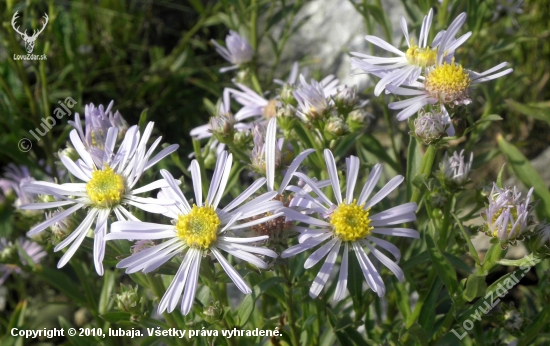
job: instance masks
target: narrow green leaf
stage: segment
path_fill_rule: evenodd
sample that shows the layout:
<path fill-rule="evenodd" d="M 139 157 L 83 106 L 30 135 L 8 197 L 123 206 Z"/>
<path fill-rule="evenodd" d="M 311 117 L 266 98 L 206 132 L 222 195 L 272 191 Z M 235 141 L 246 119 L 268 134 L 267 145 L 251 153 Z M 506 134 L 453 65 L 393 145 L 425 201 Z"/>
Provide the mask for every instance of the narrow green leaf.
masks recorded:
<path fill-rule="evenodd" d="M 425 240 L 430 258 L 438 275 L 441 279 L 451 294 L 453 294 L 456 292 L 458 285 L 457 280 L 456 273 L 453 267 L 449 261 L 444 257 L 438 248 L 437 248 L 431 235 L 430 236 L 427 231 L 425 234 Z"/>
<path fill-rule="evenodd" d="M 464 134 L 466 134 L 475 129 L 478 125 L 488 122 L 499 121 L 503 120 L 503 118 L 498 115 L 494 114 L 488 114 L 475 122 L 464 131 Z"/>
<path fill-rule="evenodd" d="M 373 136 L 369 134 L 365 134 L 361 137 L 361 141 L 363 145 L 362 147 L 366 150 L 374 154 L 381 160 L 389 164 L 395 171 L 399 172 L 401 169 L 398 163 L 387 153 L 387 149 Z M 415 139 L 411 139 L 412 142 Z"/>
<path fill-rule="evenodd" d="M 502 153 L 506 156 L 509 163 L 517 176 L 527 188 L 534 187 L 534 194 L 536 198 L 540 199 L 540 202 L 537 206 L 537 214 L 539 219 L 550 218 L 550 193 L 545 183 L 540 176 L 527 159 L 515 146 L 507 142 L 500 134 L 497 139 L 499 147 Z"/>
<path fill-rule="evenodd" d="M 496 183 L 497 187 L 499 187 L 501 190 L 503 187 L 502 181 L 503 177 L 503 174 L 505 165 L 504 163 L 500 170 L 497 177 Z"/>
<path fill-rule="evenodd" d="M 504 101 L 513 109 L 522 114 L 533 117 L 535 119 L 543 121 L 550 124 L 550 101 L 529 104 L 527 105 L 511 100 Z"/>
<path fill-rule="evenodd" d="M 107 269 L 104 274 L 103 281 L 104 279 L 102 290 L 100 296 L 98 310 L 98 314 L 104 314 L 109 310 L 109 306 L 111 301 L 111 296 L 113 291 L 115 280 L 115 276 L 113 272 Z"/>
<path fill-rule="evenodd" d="M 131 313 L 122 311 L 111 311 L 113 312 L 109 312 L 101 314 L 100 317 L 106 321 L 112 323 L 117 323 L 121 321 L 129 321 L 131 316 Z"/>
<path fill-rule="evenodd" d="M 520 346 L 525 346 L 538 344 L 534 342 L 539 334 L 541 329 L 546 326 L 547 326 L 550 321 L 550 306 L 547 305 L 533 318 L 532 322 L 528 326 L 524 334 L 520 338 L 517 345 Z"/>
<path fill-rule="evenodd" d="M 74 284 L 72 279 L 69 278 L 63 271 L 57 270 L 53 270 L 49 268 L 45 267 L 37 266 L 35 270 L 34 269 L 34 274 L 39 277 L 53 287 L 54 287 L 60 291 L 76 303 L 82 305 L 88 304 L 84 295 L 81 291 L 79 287 Z"/>
<path fill-rule="evenodd" d="M 255 303 L 257 298 L 269 288 L 274 285 L 278 284 L 282 284 L 286 282 L 284 278 L 280 277 L 271 277 L 254 286 L 250 295 L 247 295 L 237 309 L 237 315 L 239 318 L 239 323 L 242 327 L 246 324 L 252 313 L 254 309 Z"/>
<path fill-rule="evenodd" d="M 485 281 L 486 276 L 478 276 L 473 274 L 468 277 L 466 284 L 466 288 L 463 295 L 466 301 L 471 302 L 474 298 L 480 297 L 484 295 L 487 288 L 487 285 Z"/>
<path fill-rule="evenodd" d="M 426 332 L 422 327 L 420 324 L 414 323 L 400 338 L 400 340 L 402 340 L 404 336 L 408 334 L 416 341 L 418 345 L 428 345 L 429 343 L 428 336 Z"/>
<path fill-rule="evenodd" d="M 473 244 L 470 237 L 465 231 L 463 227 L 462 223 L 458 217 L 453 213 L 451 213 L 451 214 L 455 220 L 463 236 L 467 243 L 470 254 L 474 260 L 476 264 L 477 265 L 481 264 L 480 263 L 479 257 L 477 251 L 473 245 Z"/>

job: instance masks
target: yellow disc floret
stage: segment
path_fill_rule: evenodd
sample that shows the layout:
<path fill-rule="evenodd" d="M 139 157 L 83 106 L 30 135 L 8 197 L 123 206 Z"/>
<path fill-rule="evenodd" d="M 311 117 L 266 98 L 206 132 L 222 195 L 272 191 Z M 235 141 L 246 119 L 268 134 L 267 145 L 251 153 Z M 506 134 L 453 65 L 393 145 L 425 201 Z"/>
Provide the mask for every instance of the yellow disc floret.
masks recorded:
<path fill-rule="evenodd" d="M 471 80 L 467 71 L 459 64 L 455 64 L 453 59 L 452 64 L 445 63 L 436 67 L 427 74 L 425 85 L 427 92 L 433 97 L 438 99 L 447 104 L 462 104 L 468 97 L 468 89 L 471 83 Z"/>
<path fill-rule="evenodd" d="M 175 225 L 178 237 L 190 247 L 207 249 L 217 238 L 218 228 L 220 224 L 220 220 L 213 208 L 209 206 L 198 207 L 193 205 L 192 210 L 187 214 L 178 216 L 178 219 Z"/>
<path fill-rule="evenodd" d="M 345 201 L 336 208 L 330 219 L 330 223 L 332 224 L 335 235 L 344 241 L 355 241 L 364 238 L 371 233 L 372 228 L 370 225 L 371 221 L 369 218 L 369 214 L 370 208 L 363 210 L 364 204 L 358 206 L 355 199 L 352 203 L 348 204 Z"/>
<path fill-rule="evenodd" d="M 96 207 L 105 208 L 110 208 L 120 203 L 124 195 L 125 189 L 125 184 L 124 179 L 120 174 L 115 173 L 107 164 L 103 170 L 94 170 L 92 173 L 92 178 L 86 185 L 86 191 L 89 198 L 94 203 Z"/>
<path fill-rule="evenodd" d="M 429 46 L 425 48 L 421 48 L 416 45 L 414 45 L 411 39 L 411 46 L 407 49 L 406 54 L 407 59 L 410 64 L 422 67 L 432 66 L 435 64 L 437 53 L 437 47 L 433 49 L 429 47 Z"/>

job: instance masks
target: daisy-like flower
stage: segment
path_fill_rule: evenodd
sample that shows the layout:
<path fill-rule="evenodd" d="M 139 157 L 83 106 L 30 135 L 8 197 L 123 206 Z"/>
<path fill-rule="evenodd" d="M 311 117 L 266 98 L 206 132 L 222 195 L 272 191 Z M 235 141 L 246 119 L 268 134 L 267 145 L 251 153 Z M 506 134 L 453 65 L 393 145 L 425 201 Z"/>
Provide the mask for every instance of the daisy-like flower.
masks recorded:
<path fill-rule="evenodd" d="M 20 208 L 29 210 L 46 209 L 64 207 L 68 208 L 33 227 L 27 234 L 33 236 L 84 208 L 88 208 L 87 215 L 79 226 L 68 236 L 55 247 L 53 251 L 58 251 L 72 244 L 59 261 L 58 268 L 63 267 L 74 254 L 86 236 L 93 223 L 95 222 L 93 258 L 96 270 L 100 276 L 104 272 L 102 262 L 105 251 L 104 238 L 108 229 L 108 218 L 113 212 L 119 220 L 140 221 L 128 211 L 125 206 L 131 205 L 152 213 L 159 213 L 167 211 L 162 205 L 174 202 L 138 197 L 138 194 L 167 186 L 163 178 L 140 188 L 135 188 L 143 172 L 177 149 L 179 145 L 170 145 L 151 158 L 162 137 L 157 138 L 147 151 L 146 144 L 152 132 L 154 123 L 150 121 L 141 137 L 138 126 L 132 126 L 127 132 L 116 154 L 114 148 L 119 130 L 115 126 L 108 129 L 101 163 L 97 164 L 85 147 L 76 129 L 70 132 L 71 143 L 80 156 L 76 163 L 66 156 L 60 155 L 61 161 L 68 171 L 82 182 L 61 184 L 39 181 L 33 182 L 24 186 L 25 190 L 32 193 L 51 195 L 58 199 L 54 202 L 26 204 Z"/>
<path fill-rule="evenodd" d="M 30 174 L 28 167 L 22 165 L 18 166 L 12 163 L 11 163 L 6 166 L 4 174 L 2 179 L 0 179 L 0 188 L 5 196 L 15 193 L 17 197 L 14 203 L 14 207 L 18 208 L 22 205 L 34 202 L 35 194 L 26 192 L 21 187 L 35 180 Z"/>
<path fill-rule="evenodd" d="M 389 109 L 403 109 L 397 115 L 397 119 L 401 121 L 407 119 L 428 104 L 434 104 L 439 103 L 442 109 L 449 105 L 452 108 L 457 105 L 469 104 L 471 101 L 469 96 L 475 85 L 484 82 L 501 77 L 512 72 L 511 68 L 498 72 L 496 72 L 507 66 L 506 62 L 500 64 L 482 73 L 479 73 L 467 70 L 453 60 L 450 64 L 446 62 L 433 68 L 428 69 L 423 83 L 419 82 L 414 82 L 409 86 L 415 89 L 387 85 L 386 89 L 396 95 L 415 96 L 409 99 L 390 103 Z"/>
<path fill-rule="evenodd" d="M 198 282 L 201 258 L 208 254 L 213 255 L 241 292 L 248 294 L 252 291 L 241 276 L 221 254 L 220 250 L 246 261 L 260 268 L 266 268 L 267 264 L 255 254 L 276 258 L 277 253 L 265 248 L 246 244 L 251 244 L 266 240 L 268 236 L 250 237 L 239 237 L 240 231 L 279 217 L 282 213 L 277 213 L 251 221 L 244 221 L 264 213 L 272 212 L 281 207 L 281 202 L 271 200 L 277 192 L 268 192 L 242 204 L 266 183 L 264 178 L 257 180 L 240 195 L 222 209 L 218 207 L 225 190 L 232 164 L 232 155 L 224 151 L 218 159 L 206 200 L 203 201 L 200 166 L 195 159 L 191 164 L 191 172 L 195 197 L 195 202 L 192 207 L 168 171 L 160 170 L 169 187 L 163 188 L 158 197 L 175 200 L 175 204 L 167 207 L 168 211 L 164 215 L 172 219 L 171 224 L 160 224 L 141 222 L 115 222 L 112 227 L 112 232 L 106 236 L 106 240 L 121 239 L 147 240 L 168 239 L 160 244 L 148 248 L 120 261 L 117 268 L 127 268 L 126 273 L 133 273 L 138 271 L 151 272 L 178 254 L 183 255 L 183 260 L 173 280 L 160 302 L 158 308 L 159 313 L 173 311 L 181 297 L 181 309 L 184 314 L 188 314 L 193 304 Z"/>
<path fill-rule="evenodd" d="M 5 256 L 10 257 L 10 255 L 5 252 L 16 252 L 20 262 L 24 265 L 28 265 L 27 261 L 27 257 L 31 259 L 37 265 L 47 254 L 40 245 L 28 239 L 21 237 L 17 241 L 21 249 L 18 251 L 16 247 L 5 238 L 0 238 L 0 253 L 3 257 Z M 4 283 L 8 276 L 13 273 L 17 274 L 21 273 L 21 268 L 15 264 L 4 263 L 0 265 L 0 287 Z M 21 250 L 25 252 L 25 254 L 21 253 Z"/>
<path fill-rule="evenodd" d="M 250 62 L 252 60 L 254 53 L 253 49 L 247 40 L 235 32 L 231 30 L 229 35 L 227 35 L 226 40 L 226 44 L 227 48 L 220 45 L 215 40 L 211 40 L 212 44 L 214 44 L 218 53 L 225 59 L 234 65 L 229 67 L 221 68 L 220 71 L 222 73 L 239 68 L 240 65 Z"/>
<path fill-rule="evenodd" d="M 410 37 L 405 18 L 401 17 L 401 26 L 408 48 L 404 53 L 389 43 L 375 36 L 367 35 L 364 39 L 377 46 L 398 56 L 389 58 L 366 55 L 355 51 L 350 54 L 359 58 L 352 58 L 352 69 L 358 68 L 367 73 L 381 77 L 375 88 L 374 92 L 377 97 L 388 85 L 399 86 L 403 84 L 411 84 L 418 80 L 423 70 L 429 67 L 440 65 L 445 61 L 449 61 L 454 55 L 455 50 L 471 36 L 471 31 L 458 38 L 454 38 L 466 20 L 466 14 L 462 13 L 454 20 L 446 31 L 439 32 L 432 42 L 431 46 L 428 46 L 428 38 L 433 16 L 433 9 L 430 9 L 429 13 L 424 17 L 417 45 L 414 38 Z"/>
<path fill-rule="evenodd" d="M 527 229 L 532 208 L 529 204 L 534 188 L 529 190 L 525 199 L 521 199 L 521 194 L 516 187 L 501 189 L 494 183 L 489 199 L 489 203 L 485 211 L 482 215 L 486 223 L 484 226 L 486 235 L 497 239 L 503 248 L 507 248 L 508 244 L 516 245 L 517 240 L 522 240 Z"/>
<path fill-rule="evenodd" d="M 101 164 L 108 129 L 115 126 L 118 130 L 118 137 L 123 136 L 128 128 L 127 122 L 122 117 L 117 110 L 113 115 L 112 108 L 115 101 L 111 101 L 105 110 L 103 104 L 96 107 L 91 103 L 85 106 L 84 124 L 82 124 L 79 113 L 75 113 L 75 121 L 68 121 L 77 131 L 84 146 L 92 156 L 96 163 Z"/>
<path fill-rule="evenodd" d="M 334 300 L 339 300 L 344 297 L 347 284 L 348 268 L 348 252 L 353 249 L 369 287 L 380 296 L 385 295 L 385 285 L 379 273 L 368 255 L 372 255 L 402 281 L 405 275 L 398 265 L 401 254 L 397 247 L 387 241 L 374 236 L 374 234 L 419 238 L 419 234 L 415 229 L 395 228 L 394 225 L 416 220 L 415 211 L 417 207 L 415 202 L 406 203 L 371 216 L 371 208 L 393 191 L 403 180 L 403 176 L 397 176 L 392 179 L 371 198 L 369 198 L 382 173 L 382 166 L 378 164 L 374 166 L 358 198 L 354 198 L 354 191 L 359 172 L 360 163 L 358 157 L 350 156 L 346 161 L 346 177 L 347 185 L 344 197 L 342 195 L 336 166 L 332 152 L 326 148 L 324 155 L 336 203 L 332 202 L 321 190 L 316 182 L 304 174 L 298 172 L 294 174 L 308 184 L 317 197 L 308 196 L 312 206 L 319 216 L 318 218 L 289 210 L 288 214 L 307 226 L 294 228 L 301 233 L 298 238 L 299 244 L 289 248 L 282 253 L 280 257 L 287 258 L 325 243 L 311 254 L 304 264 L 305 269 L 310 268 L 326 257 L 325 261 L 311 287 L 309 293 L 314 298 L 319 295 L 327 281 L 343 244 L 342 259 Z M 382 248 L 394 257 L 395 262 L 377 248 Z"/>
<path fill-rule="evenodd" d="M 459 154 L 456 150 L 449 158 L 446 152 L 443 160 L 440 164 L 440 169 L 443 176 L 443 180 L 448 184 L 454 187 L 461 187 L 468 182 L 469 175 L 471 168 L 473 160 L 473 153 L 470 154 L 470 160 L 467 162 L 465 162 L 464 151 L 463 149 Z"/>

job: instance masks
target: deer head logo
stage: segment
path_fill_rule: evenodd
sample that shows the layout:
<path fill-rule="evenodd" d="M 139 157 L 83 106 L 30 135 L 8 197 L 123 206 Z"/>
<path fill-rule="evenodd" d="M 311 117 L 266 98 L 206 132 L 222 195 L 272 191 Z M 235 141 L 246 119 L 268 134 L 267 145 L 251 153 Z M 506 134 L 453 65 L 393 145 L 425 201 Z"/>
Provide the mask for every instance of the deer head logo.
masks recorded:
<path fill-rule="evenodd" d="M 19 27 L 16 27 L 16 21 L 18 18 L 18 11 L 16 11 L 16 12 L 13 16 L 11 22 L 12 26 L 17 33 L 20 34 L 23 39 L 25 43 L 25 48 L 28 54 L 32 53 L 34 46 L 35 41 L 38 36 L 45 28 L 47 24 L 49 19 L 47 14 L 45 13 L 43 18 L 45 19 L 45 23 L 44 21 L 43 26 L 39 31 L 33 30 L 32 36 L 28 36 L 26 33 L 26 29 L 24 32 L 19 31 Z"/>

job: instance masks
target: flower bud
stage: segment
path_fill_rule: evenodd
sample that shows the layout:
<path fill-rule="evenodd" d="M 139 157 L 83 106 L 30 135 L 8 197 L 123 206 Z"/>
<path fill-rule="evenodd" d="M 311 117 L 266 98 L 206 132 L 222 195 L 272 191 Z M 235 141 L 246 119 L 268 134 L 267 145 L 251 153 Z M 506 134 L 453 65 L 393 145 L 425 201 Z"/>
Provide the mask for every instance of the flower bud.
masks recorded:
<path fill-rule="evenodd" d="M 121 284 L 121 292 L 115 296 L 115 304 L 117 309 L 122 311 L 134 313 L 141 313 L 140 309 L 143 298 L 139 294 L 137 285 L 134 287 L 130 286 L 126 287 L 125 285 Z"/>
<path fill-rule="evenodd" d="M 231 113 L 222 113 L 210 118 L 210 122 L 211 130 L 213 134 L 220 142 L 224 143 L 229 139 L 233 140 L 234 127 L 235 121 Z"/>
<path fill-rule="evenodd" d="M 202 316 L 205 321 L 211 324 L 213 324 L 222 320 L 223 318 L 223 309 L 218 301 L 217 301 L 212 304 L 206 307 L 207 306 L 204 307 Z"/>
<path fill-rule="evenodd" d="M 456 189 L 462 189 L 465 184 L 469 182 L 468 178 L 473 160 L 473 153 L 470 154 L 470 160 L 466 162 L 463 154 L 464 150 L 459 153 L 456 150 L 451 157 L 448 157 L 447 153 L 445 153 L 443 160 L 440 164 L 440 179 L 444 185 L 448 186 L 451 190 Z"/>
<path fill-rule="evenodd" d="M 430 112 L 426 112 L 422 109 L 419 113 L 419 115 L 414 121 L 415 135 L 420 139 L 427 145 L 437 142 L 440 138 L 446 134 L 447 125 L 444 118 L 442 114 L 434 113 Z"/>
<path fill-rule="evenodd" d="M 73 215 L 68 217 L 60 220 L 56 222 L 50 226 L 51 240 L 52 244 L 56 245 L 59 243 L 75 230 L 78 223 L 73 219 Z M 50 219 L 54 217 L 60 213 L 64 211 L 61 207 L 57 211 L 51 212 L 46 213 L 46 219 Z"/>
<path fill-rule="evenodd" d="M 332 117 L 327 120 L 325 126 L 324 131 L 326 138 L 330 140 L 335 139 L 342 136 L 348 132 L 348 128 L 343 118 L 339 117 Z"/>
<path fill-rule="evenodd" d="M 355 109 L 349 113 L 346 120 L 349 130 L 353 132 L 359 131 L 369 126 L 374 116 L 365 110 L 363 109 Z"/>
<path fill-rule="evenodd" d="M 282 100 L 283 106 L 290 106 L 294 107 L 297 105 L 297 101 L 295 98 L 293 93 L 295 89 L 294 87 L 288 84 L 285 84 L 281 90 L 279 92 L 281 102 Z"/>
<path fill-rule="evenodd" d="M 357 90 L 356 86 L 350 87 L 345 86 L 333 97 L 334 103 L 340 114 L 347 114 L 351 112 L 355 108 L 358 103 L 359 99 L 357 94 Z"/>
<path fill-rule="evenodd" d="M 60 151 L 59 152 L 59 156 L 65 156 L 72 160 L 73 161 L 77 161 L 80 157 L 80 156 L 77 151 L 73 148 L 72 147 L 68 147 Z"/>

